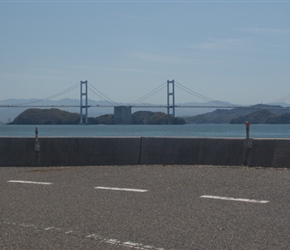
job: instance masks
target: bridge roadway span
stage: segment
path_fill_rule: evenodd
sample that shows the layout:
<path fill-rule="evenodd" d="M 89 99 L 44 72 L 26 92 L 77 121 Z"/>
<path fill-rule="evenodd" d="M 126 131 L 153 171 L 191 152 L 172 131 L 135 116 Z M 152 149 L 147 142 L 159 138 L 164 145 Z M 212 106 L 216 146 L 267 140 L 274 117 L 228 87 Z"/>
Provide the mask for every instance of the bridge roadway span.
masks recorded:
<path fill-rule="evenodd" d="M 208 249 L 233 249 L 237 250 L 268 249 L 288 250 L 290 245 L 290 184 L 290 169 L 267 168 L 200 166 L 145 165 L 131 166 L 38 167 L 0 167 L 1 216 L 0 221 L 0 249 L 100 249 L 104 250 L 113 249 L 169 250 Z"/>

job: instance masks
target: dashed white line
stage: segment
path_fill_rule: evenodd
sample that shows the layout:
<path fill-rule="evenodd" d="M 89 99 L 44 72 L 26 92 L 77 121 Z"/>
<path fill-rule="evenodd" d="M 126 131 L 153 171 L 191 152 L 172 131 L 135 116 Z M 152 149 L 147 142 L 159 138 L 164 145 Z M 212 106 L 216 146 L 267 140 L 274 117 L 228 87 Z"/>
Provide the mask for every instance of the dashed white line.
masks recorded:
<path fill-rule="evenodd" d="M 110 239 L 105 241 L 109 244 L 116 245 L 121 244 L 121 242 L 115 239 Z"/>
<path fill-rule="evenodd" d="M 124 245 L 128 247 L 139 247 L 140 244 L 139 244 L 132 242 L 123 242 L 123 246 Z"/>
<path fill-rule="evenodd" d="M 86 238 L 91 238 L 97 240 L 101 240 L 99 241 L 103 242 L 107 244 L 121 246 L 125 247 L 129 249 L 129 248 L 143 250 L 166 250 L 163 248 L 157 248 L 153 246 L 145 245 L 138 243 L 127 241 L 128 242 L 123 242 L 116 239 L 105 239 L 101 237 L 100 236 L 95 234 L 91 234 L 91 235 L 86 236 Z"/>
<path fill-rule="evenodd" d="M 123 241 L 125 242 L 115 239 L 111 239 L 103 237 L 97 234 L 90 234 L 86 236 L 85 235 L 85 234 L 79 232 L 75 232 L 74 235 L 83 239 L 83 238 L 90 239 L 102 242 L 106 244 L 114 245 L 118 246 L 125 247 L 128 249 L 149 250 L 164 250 L 166 249 L 162 248 L 157 247 L 129 241 Z M 60 233 L 69 234 L 75 231 L 72 230 L 66 231 L 60 228 L 52 226 L 48 227 L 39 227 L 33 224 L 18 223 L 6 221 L 2 222 L 7 225 L 24 227 L 25 228 L 34 228 L 38 230 L 42 230 L 46 232 L 56 231 L 56 232 Z"/>
<path fill-rule="evenodd" d="M 261 200 L 249 199 L 239 198 L 225 197 L 217 196 L 207 195 L 203 195 L 199 197 L 202 198 L 217 199 L 221 200 L 234 201 L 244 202 L 255 203 L 263 203 L 261 204 L 269 203 L 269 201 L 267 200 Z"/>
<path fill-rule="evenodd" d="M 95 187 L 95 189 L 110 190 L 117 191 L 121 191 L 136 192 L 146 192 L 149 190 L 140 189 L 136 189 L 124 188 L 108 187 L 103 187 L 97 186 L 99 187 Z"/>
<path fill-rule="evenodd" d="M 17 183 L 26 184 L 30 184 L 45 185 L 50 185 L 53 183 L 49 182 L 39 182 L 31 181 L 15 180 L 10 180 L 7 182 L 12 183 Z"/>

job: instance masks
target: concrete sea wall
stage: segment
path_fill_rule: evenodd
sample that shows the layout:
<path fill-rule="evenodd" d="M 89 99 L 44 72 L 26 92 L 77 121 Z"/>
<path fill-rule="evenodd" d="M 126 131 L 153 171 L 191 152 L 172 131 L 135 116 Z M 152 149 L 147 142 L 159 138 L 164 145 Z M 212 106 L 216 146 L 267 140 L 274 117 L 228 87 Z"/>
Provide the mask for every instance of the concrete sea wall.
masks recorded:
<path fill-rule="evenodd" d="M 202 165 L 220 165 L 237 166 L 241 165 L 269 167 L 290 167 L 290 140 L 284 139 L 253 139 L 251 145 L 247 147 L 244 139 L 216 138 L 186 138 L 164 137 L 94 137 L 90 138 L 72 137 L 70 138 L 66 137 L 60 138 L 48 137 L 39 139 L 40 148 L 35 147 L 35 138 L 2 137 L 0 140 L 0 166 L 74 166 L 97 165 L 128 165 L 149 164 Z"/>

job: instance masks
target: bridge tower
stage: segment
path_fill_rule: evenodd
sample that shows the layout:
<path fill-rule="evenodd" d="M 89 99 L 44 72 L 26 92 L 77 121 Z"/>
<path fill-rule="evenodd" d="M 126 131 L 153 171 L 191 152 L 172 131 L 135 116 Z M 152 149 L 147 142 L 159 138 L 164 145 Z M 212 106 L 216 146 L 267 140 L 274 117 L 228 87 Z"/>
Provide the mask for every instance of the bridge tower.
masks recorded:
<path fill-rule="evenodd" d="M 80 81 L 80 124 L 88 124 L 88 89 L 87 80 L 85 81 Z"/>
<path fill-rule="evenodd" d="M 171 81 L 167 80 L 167 114 L 172 117 L 175 117 L 175 95 L 174 84 L 174 80 Z"/>

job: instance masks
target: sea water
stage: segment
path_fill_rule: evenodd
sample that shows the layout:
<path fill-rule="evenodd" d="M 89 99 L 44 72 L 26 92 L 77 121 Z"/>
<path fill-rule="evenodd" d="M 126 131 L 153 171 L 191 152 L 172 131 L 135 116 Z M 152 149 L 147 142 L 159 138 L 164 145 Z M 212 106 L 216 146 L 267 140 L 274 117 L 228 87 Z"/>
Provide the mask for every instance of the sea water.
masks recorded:
<path fill-rule="evenodd" d="M 126 137 L 130 136 L 145 137 L 186 137 L 209 138 L 213 138 L 217 137 L 222 138 L 246 138 L 246 129 L 244 124 L 188 124 L 184 125 L 0 125 L 0 137 L 35 137 L 35 127 L 38 127 L 39 137 L 90 137 L 109 136 Z M 250 138 L 290 138 L 290 125 L 284 125 L 252 124 L 250 127 Z"/>

